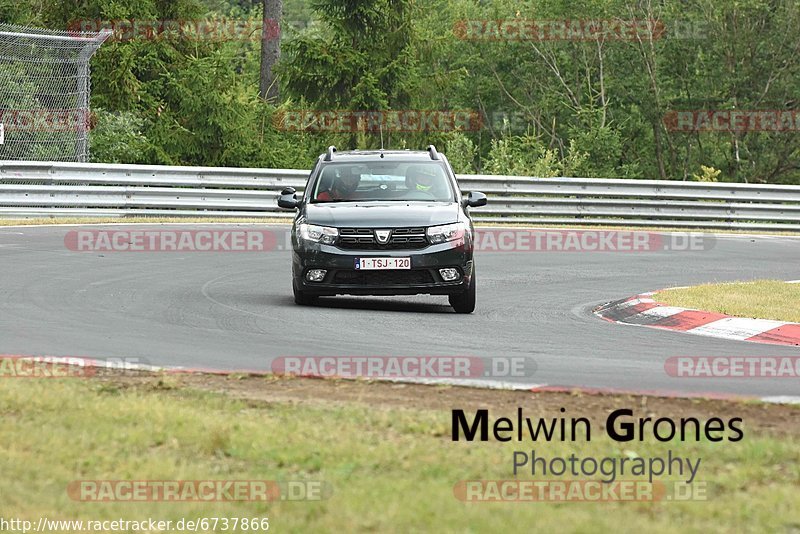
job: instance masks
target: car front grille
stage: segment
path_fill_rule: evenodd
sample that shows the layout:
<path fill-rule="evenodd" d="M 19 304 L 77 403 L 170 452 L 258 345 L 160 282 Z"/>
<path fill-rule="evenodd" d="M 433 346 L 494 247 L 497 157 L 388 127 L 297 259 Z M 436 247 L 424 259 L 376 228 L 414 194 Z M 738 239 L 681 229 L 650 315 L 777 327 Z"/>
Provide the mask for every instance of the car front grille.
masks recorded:
<path fill-rule="evenodd" d="M 397 270 L 375 271 L 347 270 L 339 270 L 335 272 L 333 279 L 333 283 L 338 284 L 372 286 L 413 285 L 417 285 L 434 284 L 434 279 L 430 272 L 425 269 L 420 269 L 416 270 Z"/>
<path fill-rule="evenodd" d="M 339 228 L 339 238 L 337 244 L 341 249 L 360 250 L 387 250 L 420 249 L 428 246 L 425 228 L 418 227 L 391 228 L 391 236 L 388 243 L 384 244 L 378 243 L 375 237 L 375 228 Z"/>

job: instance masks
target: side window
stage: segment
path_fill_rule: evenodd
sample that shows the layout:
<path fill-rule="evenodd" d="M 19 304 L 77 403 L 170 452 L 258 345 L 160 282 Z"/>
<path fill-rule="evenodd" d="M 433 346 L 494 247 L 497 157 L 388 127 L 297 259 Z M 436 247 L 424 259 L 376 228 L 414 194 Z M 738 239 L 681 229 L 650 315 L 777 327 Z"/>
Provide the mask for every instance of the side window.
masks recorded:
<path fill-rule="evenodd" d="M 319 159 L 318 159 L 315 164 L 309 175 L 304 193 L 304 196 L 307 200 L 311 198 L 311 189 L 313 185 L 313 178 L 317 173 L 321 165 Z"/>
<path fill-rule="evenodd" d="M 321 192 L 330 191 L 334 184 L 334 181 L 337 175 L 337 169 L 333 166 L 328 166 L 321 171 L 319 176 L 315 185 L 315 190 L 313 193 L 314 198 L 318 199 Z"/>

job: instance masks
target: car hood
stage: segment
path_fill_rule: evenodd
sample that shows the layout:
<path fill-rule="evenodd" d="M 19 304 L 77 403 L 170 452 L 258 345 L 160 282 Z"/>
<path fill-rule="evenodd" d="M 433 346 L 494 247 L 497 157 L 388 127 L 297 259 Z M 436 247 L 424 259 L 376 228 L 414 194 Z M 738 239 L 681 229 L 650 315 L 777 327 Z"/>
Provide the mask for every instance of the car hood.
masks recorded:
<path fill-rule="evenodd" d="M 430 226 L 453 223 L 459 221 L 459 203 L 450 203 L 417 201 L 373 202 L 354 202 L 307 204 L 305 211 L 307 222 L 311 224 L 339 227 L 387 227 Z"/>

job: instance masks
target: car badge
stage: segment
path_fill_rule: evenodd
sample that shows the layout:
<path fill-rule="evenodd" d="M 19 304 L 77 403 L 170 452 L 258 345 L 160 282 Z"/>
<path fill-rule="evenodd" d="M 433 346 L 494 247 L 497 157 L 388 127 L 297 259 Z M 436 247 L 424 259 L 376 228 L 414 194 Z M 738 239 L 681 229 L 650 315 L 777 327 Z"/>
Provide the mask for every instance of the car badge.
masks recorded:
<path fill-rule="evenodd" d="M 390 238 L 391 234 L 391 230 L 375 230 L 376 241 L 380 244 L 387 244 Z"/>

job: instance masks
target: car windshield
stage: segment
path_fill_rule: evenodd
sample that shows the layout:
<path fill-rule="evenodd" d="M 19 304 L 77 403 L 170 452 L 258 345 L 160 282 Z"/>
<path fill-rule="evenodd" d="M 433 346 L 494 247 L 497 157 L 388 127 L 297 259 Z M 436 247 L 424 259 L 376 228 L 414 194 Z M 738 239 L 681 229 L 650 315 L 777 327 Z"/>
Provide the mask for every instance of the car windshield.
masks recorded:
<path fill-rule="evenodd" d="M 328 202 L 371 201 L 409 201 L 413 200 L 428 201 L 453 202 L 454 192 L 443 166 L 440 162 L 382 162 L 334 163 L 325 165 L 314 187 L 311 198 L 313 203 Z"/>

